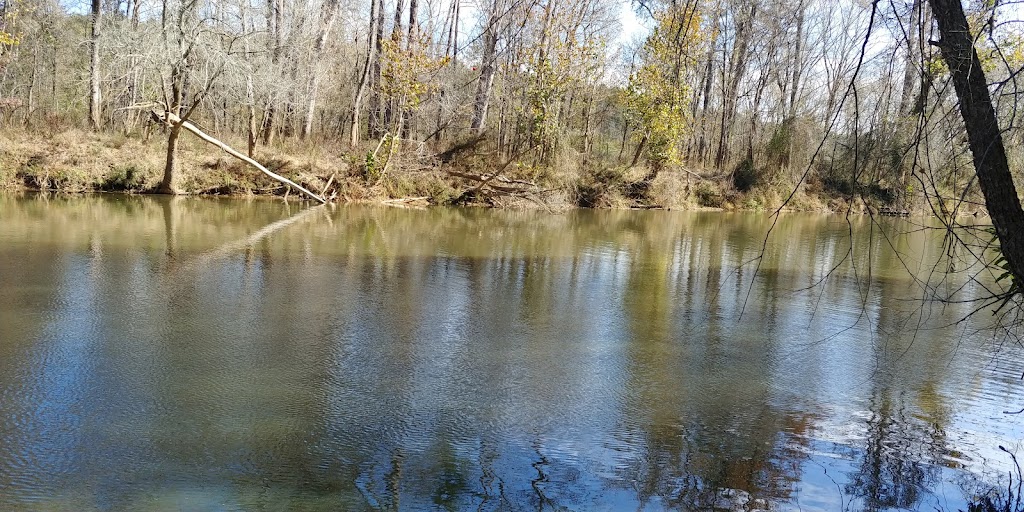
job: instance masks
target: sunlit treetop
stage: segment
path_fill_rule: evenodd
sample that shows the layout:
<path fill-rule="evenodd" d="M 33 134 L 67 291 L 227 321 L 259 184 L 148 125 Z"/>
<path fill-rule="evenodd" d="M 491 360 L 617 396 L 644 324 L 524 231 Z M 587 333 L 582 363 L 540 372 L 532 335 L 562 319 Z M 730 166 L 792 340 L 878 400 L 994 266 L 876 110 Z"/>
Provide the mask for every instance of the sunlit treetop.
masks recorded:
<path fill-rule="evenodd" d="M 679 163 L 680 147 L 687 123 L 687 113 L 691 88 L 687 81 L 690 69 L 695 61 L 693 56 L 705 37 L 700 28 L 700 14 L 694 10 L 686 10 L 676 7 L 655 13 L 656 26 L 646 40 L 642 52 L 642 64 L 630 75 L 626 93 L 626 102 L 629 116 L 640 128 L 634 135 L 642 140 L 646 140 L 648 157 L 655 165 Z"/>

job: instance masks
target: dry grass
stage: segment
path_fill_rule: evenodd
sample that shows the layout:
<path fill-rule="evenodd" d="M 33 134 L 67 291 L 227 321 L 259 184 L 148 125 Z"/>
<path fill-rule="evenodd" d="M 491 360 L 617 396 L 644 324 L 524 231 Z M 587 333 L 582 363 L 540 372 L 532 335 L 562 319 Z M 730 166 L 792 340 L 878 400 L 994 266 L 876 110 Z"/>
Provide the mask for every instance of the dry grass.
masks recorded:
<path fill-rule="evenodd" d="M 146 192 L 155 188 L 162 177 L 166 148 L 162 134 L 157 132 L 147 141 L 118 134 L 97 133 L 74 129 L 47 135 L 12 130 L 0 136 L 0 187 L 76 192 L 103 190 Z M 264 194 L 285 193 L 279 184 L 244 164 L 225 155 L 194 137 L 184 135 L 179 139 L 178 166 L 182 188 L 189 194 Z M 293 146 L 294 153 L 260 148 L 255 156 L 270 169 L 321 191 L 333 174 L 338 183 L 349 176 L 350 162 L 347 158 L 330 158 L 328 153 L 309 146 Z"/>
<path fill-rule="evenodd" d="M 603 167 L 580 160 L 580 155 L 564 154 L 561 165 L 549 168 L 515 165 L 505 168 L 505 176 L 537 183 L 545 191 L 542 198 L 502 198 L 489 201 L 494 207 L 560 210 L 580 206 L 603 208 L 660 207 L 671 209 L 717 209 L 772 210 L 780 206 L 791 191 L 786 184 L 760 184 L 745 194 L 735 191 L 726 177 L 706 174 L 702 179 L 693 174 L 701 170 L 665 169 L 648 183 L 648 168 Z M 162 176 L 166 148 L 164 134 L 155 131 L 148 141 L 119 134 L 70 129 L 46 134 L 13 129 L 0 134 L 0 190 L 33 189 L 66 192 L 111 191 L 142 193 L 156 189 Z M 323 141 L 305 142 L 287 139 L 272 147 L 258 147 L 254 158 L 272 170 L 339 202 L 376 202 L 393 198 L 426 197 L 431 204 L 446 205 L 455 202 L 470 185 L 453 177 L 413 152 L 392 161 L 383 175 L 367 176 L 367 155 L 375 149 L 368 143 L 351 151 L 339 142 Z M 178 164 L 181 189 L 187 194 L 240 195 L 286 195 L 286 188 L 258 171 L 185 133 L 179 141 Z M 806 211 L 843 211 L 848 207 L 841 198 L 829 197 L 812 183 L 800 189 L 786 209 Z M 493 171 L 494 160 L 471 154 L 451 164 L 468 172 Z M 227 137 L 224 141 L 244 149 L 244 142 Z"/>
<path fill-rule="evenodd" d="M 136 188 L 143 190 L 154 187 L 158 182 L 163 165 L 164 148 L 161 140 L 154 138 L 147 142 L 117 134 L 99 134 L 75 129 L 44 136 L 23 131 L 13 131 L 3 134 L 0 144 L 0 164 L 7 187 L 19 186 L 35 189 L 75 192 L 104 189 L 104 185 L 130 174 Z M 197 165 L 198 155 L 186 148 L 181 153 L 183 170 Z"/>

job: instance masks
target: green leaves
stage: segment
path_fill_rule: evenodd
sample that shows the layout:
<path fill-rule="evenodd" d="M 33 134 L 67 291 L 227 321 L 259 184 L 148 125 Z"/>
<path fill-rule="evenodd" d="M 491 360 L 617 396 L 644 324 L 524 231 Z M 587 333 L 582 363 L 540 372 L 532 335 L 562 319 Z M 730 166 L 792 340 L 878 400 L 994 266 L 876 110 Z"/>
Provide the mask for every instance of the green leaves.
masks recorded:
<path fill-rule="evenodd" d="M 995 282 L 999 283 L 1009 278 L 1009 288 L 1014 289 L 1018 284 L 1015 279 L 1011 270 L 1009 262 L 1003 254 L 999 245 L 999 239 L 994 227 L 984 229 L 993 236 L 985 247 L 996 252 L 995 257 L 990 264 L 997 269 L 1001 270 L 996 278 Z"/>

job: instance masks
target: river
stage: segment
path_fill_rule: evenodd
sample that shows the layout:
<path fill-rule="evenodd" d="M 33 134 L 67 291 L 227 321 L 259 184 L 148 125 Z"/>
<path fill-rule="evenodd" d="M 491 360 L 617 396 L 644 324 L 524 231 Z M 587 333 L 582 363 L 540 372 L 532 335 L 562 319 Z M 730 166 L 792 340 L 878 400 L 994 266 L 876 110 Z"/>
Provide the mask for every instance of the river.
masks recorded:
<path fill-rule="evenodd" d="M 942 232 L 921 227 L 925 221 L 785 213 L 774 227 L 767 213 L 579 210 L 564 213 L 357 206 L 309 208 L 283 202 L 118 196 L 57 197 L 0 195 L 0 510 L 361 510 L 365 509 L 582 510 L 956 510 L 991 485 L 1004 485 L 1013 462 L 1000 445 L 1024 458 L 1024 416 L 1004 413 L 1024 407 L 1024 350 L 993 325 L 992 307 L 960 322 L 978 304 L 934 301 L 934 297 L 977 298 L 987 283 L 941 272 Z"/>

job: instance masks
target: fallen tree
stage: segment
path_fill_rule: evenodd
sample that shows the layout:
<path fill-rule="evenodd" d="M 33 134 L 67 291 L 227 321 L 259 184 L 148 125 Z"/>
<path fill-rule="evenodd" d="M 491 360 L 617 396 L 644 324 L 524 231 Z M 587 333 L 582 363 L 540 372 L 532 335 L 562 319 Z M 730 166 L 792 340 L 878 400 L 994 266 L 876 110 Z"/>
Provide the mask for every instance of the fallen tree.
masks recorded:
<path fill-rule="evenodd" d="M 462 204 L 481 199 L 490 200 L 498 196 L 505 196 L 522 198 L 536 203 L 548 208 L 547 203 L 541 198 L 542 194 L 551 191 L 542 189 L 536 182 L 505 177 L 503 173 L 514 164 L 518 162 L 522 155 L 537 148 L 530 147 L 514 154 L 495 170 L 489 173 L 477 173 L 455 167 L 445 168 L 444 172 L 449 176 L 462 179 L 473 183 L 470 187 L 460 193 L 453 203 Z M 480 155 L 477 147 L 486 140 L 481 134 L 472 139 L 458 144 L 434 157 L 443 165 L 450 164 L 458 158 L 471 154 Z M 487 155 L 493 158 L 494 152 Z"/>
<path fill-rule="evenodd" d="M 153 118 L 173 129 L 182 128 L 192 133 L 201 139 L 219 148 L 230 155 L 235 157 L 252 166 L 271 178 L 288 186 L 322 204 L 327 202 L 321 196 L 282 176 L 271 171 L 256 161 L 237 151 L 221 141 L 207 134 L 191 123 L 166 109 L 154 109 L 150 110 Z"/>

